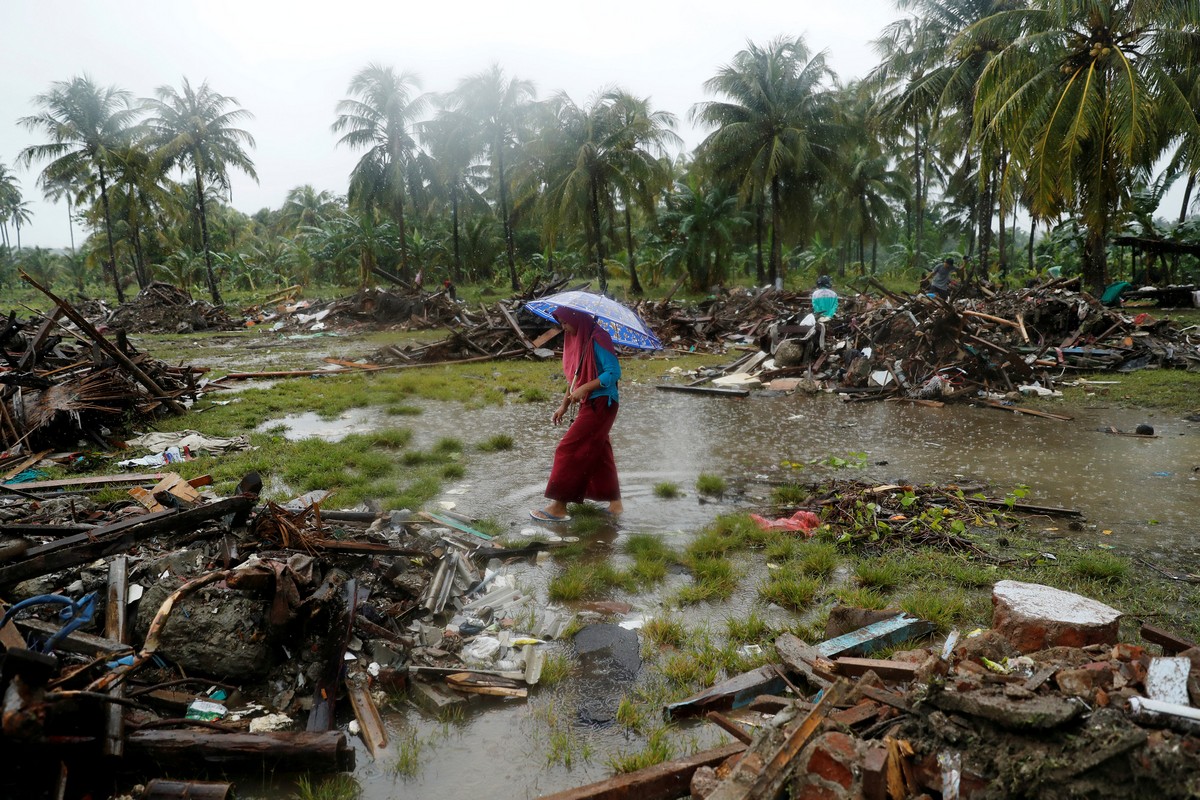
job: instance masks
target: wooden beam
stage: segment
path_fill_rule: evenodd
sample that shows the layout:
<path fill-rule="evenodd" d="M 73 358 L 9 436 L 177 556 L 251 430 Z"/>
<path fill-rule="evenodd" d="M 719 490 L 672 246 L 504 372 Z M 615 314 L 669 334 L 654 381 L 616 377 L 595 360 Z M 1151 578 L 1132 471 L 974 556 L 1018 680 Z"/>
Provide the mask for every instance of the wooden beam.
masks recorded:
<path fill-rule="evenodd" d="M 764 694 L 776 694 L 786 689 L 786 683 L 775 671 L 771 665 L 766 665 L 757 669 L 731 677 L 678 702 L 666 705 L 666 713 L 669 718 L 675 719 L 703 714 L 709 711 L 736 708 L 747 705 L 757 697 Z"/>
<path fill-rule="evenodd" d="M 24 489 L 53 489 L 80 486 L 104 486 L 112 484 L 137 483 L 142 484 L 153 484 L 173 473 L 163 472 L 149 473 L 82 477 L 78 478 L 28 482 L 18 485 Z M 212 484 L 212 477 L 207 475 L 191 479 L 187 482 L 194 488 Z"/>
<path fill-rule="evenodd" d="M 1170 656 L 1200 646 L 1193 642 L 1178 636 L 1165 630 L 1145 623 L 1140 630 L 1141 637 L 1148 642 L 1160 645 L 1163 649 L 1164 654 Z"/>
<path fill-rule="evenodd" d="M 103 654 L 118 654 L 132 651 L 132 647 L 113 640 L 79 631 L 74 631 L 58 642 L 58 649 L 94 657 Z M 53 623 L 34 618 L 22 618 L 15 621 L 18 629 L 37 633 L 49 637 L 60 630 L 61 624 Z"/>
<path fill-rule="evenodd" d="M 744 751 L 747 747 L 739 741 L 724 746 L 702 751 L 689 756 L 661 763 L 647 768 L 576 788 L 541 796 L 538 800 L 672 800 L 689 795 L 692 775 L 702 766 L 716 767 L 727 759 Z"/>
<path fill-rule="evenodd" d="M 882 679 L 892 681 L 911 681 L 915 676 L 918 665 L 911 662 L 904 662 L 891 660 L 849 657 L 842 657 L 835 660 L 834 665 L 835 674 L 851 677 L 858 677 L 869 671 L 873 671 Z"/>

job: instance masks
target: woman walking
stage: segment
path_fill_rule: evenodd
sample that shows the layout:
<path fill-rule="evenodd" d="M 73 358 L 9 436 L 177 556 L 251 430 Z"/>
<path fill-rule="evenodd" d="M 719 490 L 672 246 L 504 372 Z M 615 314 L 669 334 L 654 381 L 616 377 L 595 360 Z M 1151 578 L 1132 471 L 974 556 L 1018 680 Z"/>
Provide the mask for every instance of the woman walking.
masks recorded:
<path fill-rule="evenodd" d="M 586 499 L 609 502 L 608 511 L 615 515 L 623 511 L 618 476 L 609 435 L 619 408 L 618 387 L 621 370 L 610 335 L 588 314 L 567 307 L 558 307 L 552 314 L 564 331 L 563 370 L 568 382 L 567 393 L 551 417 L 555 426 L 561 422 L 572 405 L 579 404 L 578 414 L 557 446 L 545 496 L 551 502 L 543 509 L 531 511 L 530 516 L 535 520 L 546 522 L 569 521 L 567 503 L 581 503 Z"/>

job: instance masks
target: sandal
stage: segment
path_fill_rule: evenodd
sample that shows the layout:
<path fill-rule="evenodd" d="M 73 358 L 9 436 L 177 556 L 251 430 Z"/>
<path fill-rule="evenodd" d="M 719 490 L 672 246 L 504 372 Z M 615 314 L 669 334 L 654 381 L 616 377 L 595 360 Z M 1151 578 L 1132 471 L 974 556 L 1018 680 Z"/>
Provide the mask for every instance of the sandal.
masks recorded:
<path fill-rule="evenodd" d="M 541 509 L 529 511 L 530 518 L 535 521 L 553 523 L 563 523 L 571 521 L 570 515 L 566 514 L 559 516 L 553 515 Z"/>

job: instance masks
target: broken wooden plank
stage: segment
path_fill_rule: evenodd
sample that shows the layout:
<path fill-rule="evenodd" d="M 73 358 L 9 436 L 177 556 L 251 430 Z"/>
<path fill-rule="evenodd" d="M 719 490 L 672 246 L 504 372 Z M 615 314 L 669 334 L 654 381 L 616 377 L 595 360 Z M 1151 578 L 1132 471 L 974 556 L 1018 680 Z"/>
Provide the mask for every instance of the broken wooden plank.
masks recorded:
<path fill-rule="evenodd" d="M 388 735 L 377 707 L 371 696 L 367 675 L 361 670 L 355 670 L 347 673 L 345 680 L 345 685 L 355 716 L 359 723 L 362 738 L 373 757 L 378 757 L 380 751 L 388 745 Z"/>
<path fill-rule="evenodd" d="M 717 711 L 710 711 L 705 716 L 705 718 L 722 728 L 736 739 L 746 744 L 750 744 L 753 738 L 741 725 Z"/>
<path fill-rule="evenodd" d="M 859 656 L 866 655 L 882 648 L 931 635 L 936 630 L 936 626 L 926 621 L 920 620 L 903 613 L 889 619 L 878 622 L 816 645 L 815 650 L 824 658 L 833 659 L 843 656 Z"/>
<path fill-rule="evenodd" d="M 111 484 L 134 483 L 151 485 L 174 473 L 159 472 L 136 474 L 97 476 L 40 481 L 25 482 L 17 485 L 24 489 L 54 489 L 81 486 L 106 486 Z M 212 484 L 212 476 L 206 475 L 188 480 L 189 485 L 195 488 Z"/>
<path fill-rule="evenodd" d="M 80 631 L 73 631 L 58 642 L 57 649 L 89 656 L 127 653 L 133 650 L 131 646 L 109 639 Z M 34 618 L 23 618 L 15 621 L 17 628 L 26 631 L 31 631 L 48 638 L 59 631 L 63 625 Z"/>
<path fill-rule="evenodd" d="M 745 389 L 722 388 L 680 385 L 657 385 L 656 389 L 663 391 L 677 392 L 715 396 L 736 397 L 744 398 L 750 396 L 750 391 Z"/>
<path fill-rule="evenodd" d="M 911 662 L 904 662 L 892 660 L 849 657 L 838 657 L 834 663 L 834 670 L 836 674 L 851 677 L 858 677 L 869 671 L 873 671 L 881 678 L 888 681 L 911 681 L 915 676 L 918 665 Z"/>
<path fill-rule="evenodd" d="M 109 566 L 109 572 L 107 592 L 105 637 L 109 639 L 124 644 L 128 641 L 127 611 L 129 585 L 128 580 L 127 557 L 122 555 L 113 559 Z M 109 703 L 106 709 L 105 733 L 103 743 L 103 753 L 107 756 L 121 757 L 124 753 L 124 709 L 118 703 Z M 119 700 L 125 697 L 125 688 L 123 684 L 109 690 L 109 695 Z"/>
<path fill-rule="evenodd" d="M 580 787 L 542 796 L 538 800 L 644 800 L 673 800 L 689 795 L 691 777 L 702 766 L 717 767 L 729 758 L 745 751 L 746 746 L 739 741 L 700 752 Z"/>
<path fill-rule="evenodd" d="M 748 800 L 752 798 L 776 798 L 799 765 L 796 757 L 820 729 L 827 715 L 849 691 L 848 681 L 840 680 L 824 693 L 820 701 L 806 716 L 796 718 L 782 730 L 782 744 L 770 736 L 760 737 L 747 751 L 747 756 L 740 760 L 729 777 L 710 795 L 708 800 Z"/>
<path fill-rule="evenodd" d="M 832 674 L 832 662 L 820 655 L 815 649 L 792 634 L 784 632 L 775 641 L 776 650 L 784 664 L 794 673 L 804 675 L 811 685 L 819 689 L 827 688 L 836 679 Z"/>
<path fill-rule="evenodd" d="M 1061 421 L 1070 421 L 1074 419 L 1072 416 L 1064 415 L 1016 406 L 1009 406 L 997 401 L 980 399 L 976 401 L 985 406 L 999 410 L 1006 411 L 1013 413 L 1039 417 Z"/>
<path fill-rule="evenodd" d="M 1143 640 L 1161 646 L 1165 655 L 1174 655 L 1199 646 L 1196 643 L 1178 636 L 1161 628 L 1147 624 L 1143 624 L 1139 632 Z"/>
<path fill-rule="evenodd" d="M 708 711 L 735 708 L 747 705 L 757 697 L 763 694 L 773 694 L 783 691 L 786 687 L 786 683 L 775 671 L 772 665 L 765 665 L 754 670 L 731 677 L 685 699 L 666 706 L 666 713 L 669 718 L 675 719 L 704 714 Z"/>
<path fill-rule="evenodd" d="M 469 671 L 461 671 L 446 676 L 445 680 L 449 687 L 458 691 L 474 694 L 515 698 L 526 698 L 529 691 L 524 687 L 517 684 L 515 680 L 501 676 L 480 674 Z"/>
<path fill-rule="evenodd" d="M 856 687 L 856 691 L 863 696 L 875 701 L 892 707 L 904 712 L 909 712 L 911 708 L 907 701 L 902 695 L 883 689 L 860 683 Z"/>
<path fill-rule="evenodd" d="M 205 730 L 139 730 L 131 733 L 127 739 L 129 756 L 147 758 L 179 774 L 196 773 L 215 767 L 223 770 L 241 767 L 257 770 L 262 768 L 301 772 L 338 772 L 353 768 L 354 752 L 342 731 L 246 733 Z"/>
<path fill-rule="evenodd" d="M 996 508 L 1003 508 L 1013 511 L 1036 514 L 1082 517 L 1084 512 L 1075 509 L 1020 503 L 988 498 L 977 498 L 969 496 L 963 499 L 970 504 L 978 504 Z"/>

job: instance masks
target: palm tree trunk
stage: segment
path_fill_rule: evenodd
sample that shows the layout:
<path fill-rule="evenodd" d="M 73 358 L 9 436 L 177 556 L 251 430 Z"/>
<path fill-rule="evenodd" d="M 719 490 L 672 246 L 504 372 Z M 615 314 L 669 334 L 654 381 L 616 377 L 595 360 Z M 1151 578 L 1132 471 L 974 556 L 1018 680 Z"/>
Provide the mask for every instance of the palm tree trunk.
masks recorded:
<path fill-rule="evenodd" d="M 1027 267 L 1031 275 L 1034 271 L 1034 242 L 1036 226 L 1036 217 L 1031 216 L 1031 223 L 1029 235 Z"/>
<path fill-rule="evenodd" d="M 877 274 L 877 260 L 878 238 L 874 237 L 872 241 L 872 250 L 871 273 L 873 275 Z"/>
<path fill-rule="evenodd" d="M 18 217 L 14 217 L 14 225 L 15 229 L 17 246 L 17 251 L 19 255 L 22 249 L 20 234 L 20 221 Z"/>
<path fill-rule="evenodd" d="M 195 172 L 197 203 L 201 229 L 202 245 L 205 256 L 207 282 L 214 305 L 220 306 L 222 303 L 212 264 L 206 213 L 206 209 L 203 191 L 202 178 L 199 165 L 193 155 L 193 163 Z"/>
<path fill-rule="evenodd" d="M 1185 221 L 1188 207 L 1189 207 L 1192 193 L 1194 189 L 1196 180 L 1196 173 L 1189 174 L 1185 189 L 1184 196 L 1181 205 L 1178 222 L 1181 224 Z"/>
<path fill-rule="evenodd" d="M 131 229 L 135 259 L 134 263 L 135 269 L 135 274 L 140 289 L 145 289 L 149 282 L 146 270 L 143 252 L 140 240 L 140 227 L 136 222 L 132 222 Z"/>
<path fill-rule="evenodd" d="M 121 286 L 116 264 L 109 201 L 107 191 L 107 180 L 102 162 L 97 162 L 106 229 L 108 250 L 108 265 L 114 286 L 118 303 L 125 303 L 124 296 Z"/>
<path fill-rule="evenodd" d="M 599 188 L 593 177 L 590 181 L 589 197 L 590 201 L 590 214 L 594 230 L 594 234 L 597 276 L 602 293 L 607 291 L 607 278 L 604 264 L 605 256 L 599 209 Z"/>
<path fill-rule="evenodd" d="M 1083 282 L 1086 288 L 1096 296 L 1100 296 L 1108 282 L 1107 267 L 1107 256 L 1105 244 L 1107 231 L 1089 228 L 1084 242 Z"/>
<path fill-rule="evenodd" d="M 763 257 L 763 226 L 764 220 L 763 207 L 761 193 L 756 193 L 755 208 L 756 265 L 756 281 L 758 286 L 762 286 L 766 281 L 766 272 Z"/>
<path fill-rule="evenodd" d="M 72 202 L 69 191 L 66 194 L 68 209 L 68 226 L 70 239 L 71 253 L 73 257 L 75 254 L 75 246 L 73 232 L 73 219 Z"/>
<path fill-rule="evenodd" d="M 461 282 L 462 270 L 460 247 L 459 212 L 458 187 L 456 185 L 451 192 L 452 218 L 452 234 L 454 267 L 452 276 L 454 283 Z"/>
<path fill-rule="evenodd" d="M 498 137 L 495 147 L 499 188 L 500 209 L 502 219 L 511 287 L 514 292 L 519 291 L 520 287 L 515 267 L 515 252 L 514 239 L 508 207 L 508 201 L 503 158 L 503 143 Z M 597 237 L 599 233 L 597 228 Z"/>
<path fill-rule="evenodd" d="M 924 182 L 923 151 L 921 141 L 921 129 L 919 116 L 914 122 L 914 161 L 915 183 L 915 224 L 914 259 L 918 268 L 923 269 L 924 198 Z"/>
<path fill-rule="evenodd" d="M 630 276 L 630 292 L 636 296 L 642 296 L 644 292 L 637 273 L 632 232 L 631 214 L 628 199 L 624 197 L 624 209 L 626 240 L 627 259 Z"/>
<path fill-rule="evenodd" d="M 782 214 L 780 208 L 780 183 L 778 177 L 773 177 L 771 183 L 771 211 L 772 221 L 771 244 L 769 267 L 771 283 L 781 288 L 785 278 L 782 261 L 782 244 L 780 235 Z"/>

